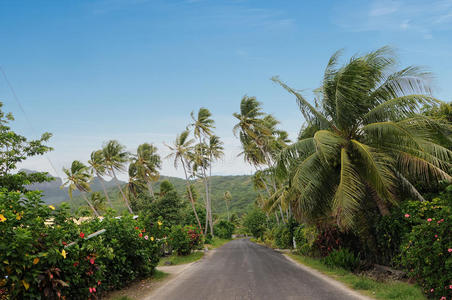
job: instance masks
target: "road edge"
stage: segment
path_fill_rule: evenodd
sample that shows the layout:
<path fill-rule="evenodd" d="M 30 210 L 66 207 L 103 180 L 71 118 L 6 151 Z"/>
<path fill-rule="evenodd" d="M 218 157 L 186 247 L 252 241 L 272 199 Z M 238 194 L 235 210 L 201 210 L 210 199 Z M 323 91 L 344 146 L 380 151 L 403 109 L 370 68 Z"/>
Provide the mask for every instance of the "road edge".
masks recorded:
<path fill-rule="evenodd" d="M 375 300 L 375 298 L 372 298 L 366 295 L 364 295 L 355 290 L 354 290 L 342 283 L 324 274 L 317 270 L 303 264 L 295 260 L 288 255 L 284 253 L 282 253 L 278 251 L 280 253 L 288 260 L 300 268 L 314 276 L 324 281 L 338 289 L 350 295 L 363 300 Z"/>

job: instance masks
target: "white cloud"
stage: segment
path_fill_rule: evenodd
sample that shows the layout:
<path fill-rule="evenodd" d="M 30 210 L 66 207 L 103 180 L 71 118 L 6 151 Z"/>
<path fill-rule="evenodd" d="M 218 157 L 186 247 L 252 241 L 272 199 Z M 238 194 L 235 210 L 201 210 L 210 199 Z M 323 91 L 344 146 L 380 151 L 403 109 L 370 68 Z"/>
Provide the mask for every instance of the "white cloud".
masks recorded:
<path fill-rule="evenodd" d="M 435 31 L 450 31 L 452 22 L 452 0 L 446 0 L 424 1 L 419 0 L 389 1 L 380 1 L 374 0 L 369 5 L 362 7 L 356 7 L 356 2 L 341 2 L 341 6 L 335 7 L 335 16 L 334 22 L 344 29 L 351 31 L 360 31 L 409 32 L 417 33 L 425 39 L 430 39 L 434 38 Z"/>

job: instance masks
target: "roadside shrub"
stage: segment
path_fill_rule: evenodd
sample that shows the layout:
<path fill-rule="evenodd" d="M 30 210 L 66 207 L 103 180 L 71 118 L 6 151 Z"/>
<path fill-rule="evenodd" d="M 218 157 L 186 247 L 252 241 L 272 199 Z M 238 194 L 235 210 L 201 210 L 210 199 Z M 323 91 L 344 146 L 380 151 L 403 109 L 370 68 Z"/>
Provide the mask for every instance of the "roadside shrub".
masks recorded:
<path fill-rule="evenodd" d="M 322 259 L 322 262 L 326 265 L 333 268 L 336 267 L 342 268 L 346 270 L 353 271 L 359 266 L 359 258 L 354 255 L 349 249 L 343 248 L 341 249 L 332 251 L 329 255 Z"/>
<path fill-rule="evenodd" d="M 61 298 L 80 299 L 97 298 L 105 291 L 117 288 L 137 278 L 143 277 L 151 274 L 159 259 L 158 251 L 160 247 L 158 240 L 148 233 L 155 230 L 155 237 L 159 230 L 159 224 L 153 229 L 147 228 L 139 221 L 127 216 L 117 219 L 110 216 L 101 221 L 97 219 L 89 219 L 79 226 L 71 216 L 67 206 L 63 204 L 60 208 L 44 205 L 39 192 L 29 192 L 25 193 L 0 191 L 0 263 L 0 274 L 4 274 L 8 277 L 1 276 L 0 289 L 12 299 L 57 299 Z M 88 239 L 88 235 L 102 229 L 106 229 L 105 233 Z"/>
<path fill-rule="evenodd" d="M 215 230 L 215 235 L 223 239 L 231 239 L 234 232 L 235 227 L 233 223 L 232 223 L 228 221 L 222 220 L 216 224 L 214 228 Z"/>
<path fill-rule="evenodd" d="M 202 246 L 203 240 L 202 242 L 202 237 L 200 231 L 194 226 L 187 226 L 183 227 L 178 225 L 172 227 L 169 236 L 169 242 L 173 250 L 179 255 L 186 255 L 190 254 L 192 250 L 198 248 L 196 247 Z"/>
<path fill-rule="evenodd" d="M 446 297 L 448 300 L 452 295 L 452 232 L 451 228 L 452 224 L 452 187 L 447 192 L 429 202 L 411 202 L 407 203 L 403 217 L 408 223 L 413 225 L 410 232 L 405 236 L 404 241 L 401 246 L 401 252 L 399 256 L 400 263 L 406 270 L 411 278 L 416 279 L 418 283 L 422 285 L 425 293 L 431 298 L 435 298 Z M 414 210 L 415 206 L 419 209 Z"/>
<path fill-rule="evenodd" d="M 284 224 L 283 224 L 276 227 L 274 237 L 275 235 L 275 244 L 278 248 L 283 249 L 293 248 L 292 238 L 293 236 L 288 225 Z"/>
<path fill-rule="evenodd" d="M 313 247 L 315 242 L 317 238 L 318 232 L 316 226 L 302 225 L 297 227 L 296 227 L 294 231 L 294 235 L 296 246 L 296 248 L 297 252 L 303 255 L 313 255 L 314 253 Z"/>
<path fill-rule="evenodd" d="M 252 210 L 245 216 L 245 217 L 243 225 L 246 227 L 247 231 L 253 235 L 253 236 L 262 240 L 263 235 L 266 229 L 266 217 L 262 210 L 256 208 Z"/>

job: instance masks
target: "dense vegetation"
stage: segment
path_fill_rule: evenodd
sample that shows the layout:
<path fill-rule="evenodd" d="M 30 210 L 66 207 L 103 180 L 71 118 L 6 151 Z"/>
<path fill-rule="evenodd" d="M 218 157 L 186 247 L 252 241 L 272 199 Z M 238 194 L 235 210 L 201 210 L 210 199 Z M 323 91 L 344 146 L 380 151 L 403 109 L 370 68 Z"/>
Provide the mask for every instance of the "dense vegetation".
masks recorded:
<path fill-rule="evenodd" d="M 413 66 L 396 71 L 396 60 L 390 48 L 382 48 L 365 55 L 352 57 L 345 65 L 339 66 L 340 51 L 333 55 L 327 65 L 321 86 L 316 91 L 315 105 L 311 104 L 296 90 L 288 86 L 275 76 L 273 80 L 294 96 L 306 122 L 295 142 L 289 141 L 285 132 L 277 127 L 278 122 L 273 116 L 263 112 L 259 103 L 254 97 L 243 97 L 239 113 L 234 114 L 238 121 L 234 131 L 241 141 L 245 160 L 257 168 L 254 177 L 255 186 L 260 190 L 257 203 L 263 214 L 252 211 L 243 220 L 248 231 L 268 244 L 284 248 L 296 247 L 300 253 L 321 258 L 325 264 L 355 270 L 377 263 L 403 269 L 422 286 L 427 296 L 436 298 L 452 296 L 452 262 L 451 225 L 450 221 L 452 180 L 451 121 L 451 105 L 434 98 L 428 85 L 428 74 Z"/>

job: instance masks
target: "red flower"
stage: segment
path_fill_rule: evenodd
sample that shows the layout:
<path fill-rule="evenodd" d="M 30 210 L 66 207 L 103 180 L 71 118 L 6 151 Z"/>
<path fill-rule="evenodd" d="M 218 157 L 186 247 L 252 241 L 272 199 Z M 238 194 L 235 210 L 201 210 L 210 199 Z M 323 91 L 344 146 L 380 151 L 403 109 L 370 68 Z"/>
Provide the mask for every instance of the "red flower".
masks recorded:
<path fill-rule="evenodd" d="M 80 232 L 79 236 L 82 238 L 86 237 L 84 236 L 86 235 L 82 232 Z"/>
<path fill-rule="evenodd" d="M 139 237 L 141 238 L 142 237 L 142 233 L 139 233 Z"/>
<path fill-rule="evenodd" d="M 90 287 L 89 289 L 90 293 L 93 293 L 93 289 Z"/>
<path fill-rule="evenodd" d="M 139 230 L 139 227 L 135 227 L 136 230 Z"/>
<path fill-rule="evenodd" d="M 409 214 L 405 214 L 405 218 L 409 218 L 411 216 Z"/>
<path fill-rule="evenodd" d="M 101 281 L 98 281 L 97 284 L 99 287 L 101 285 Z"/>
<path fill-rule="evenodd" d="M 79 262 L 77 261 L 73 263 L 74 267 L 77 267 L 79 264 Z"/>
<path fill-rule="evenodd" d="M 62 241 L 62 245 L 66 246 L 68 244 L 66 242 Z"/>
<path fill-rule="evenodd" d="M 145 229 L 143 229 L 142 232 L 145 232 Z"/>
<path fill-rule="evenodd" d="M 94 293 L 96 292 L 96 288 L 94 286 L 92 289 Z"/>
<path fill-rule="evenodd" d="M 95 259 L 94 258 L 90 258 L 90 263 L 93 264 L 95 263 Z"/>
<path fill-rule="evenodd" d="M 433 220 L 430 218 L 428 218 L 427 221 L 430 222 Z"/>

